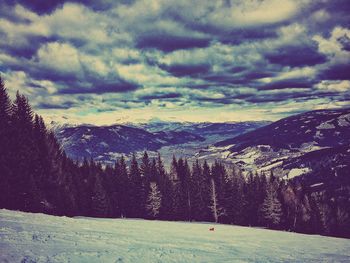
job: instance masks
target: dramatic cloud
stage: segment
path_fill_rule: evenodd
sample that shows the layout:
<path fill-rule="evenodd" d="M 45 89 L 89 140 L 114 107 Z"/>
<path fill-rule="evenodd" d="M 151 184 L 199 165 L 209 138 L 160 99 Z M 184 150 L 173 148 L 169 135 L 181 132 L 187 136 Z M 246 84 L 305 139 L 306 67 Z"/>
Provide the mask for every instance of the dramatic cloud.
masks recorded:
<path fill-rule="evenodd" d="M 46 119 L 107 124 L 119 121 L 138 121 L 156 117 L 168 120 L 213 121 L 264 119 L 275 119 L 305 110 L 335 107 L 346 107 L 350 105 L 350 3 L 346 0 L 221 0 L 217 1 L 201 0 L 151 0 L 94 1 L 70 0 L 30 1 L 26 0 L 5 0 L 0 3 L 0 72 L 13 96 L 17 89 L 30 98 L 33 105 Z"/>

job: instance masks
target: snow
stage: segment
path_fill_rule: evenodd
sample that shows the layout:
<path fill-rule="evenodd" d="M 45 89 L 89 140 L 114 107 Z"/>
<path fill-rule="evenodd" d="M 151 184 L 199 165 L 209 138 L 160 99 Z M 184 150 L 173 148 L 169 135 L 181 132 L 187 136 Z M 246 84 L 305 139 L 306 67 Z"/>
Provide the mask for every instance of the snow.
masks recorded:
<path fill-rule="evenodd" d="M 345 127 L 350 126 L 350 113 L 348 114 L 342 115 L 338 117 L 338 125 L 342 127 Z"/>
<path fill-rule="evenodd" d="M 328 148 L 330 147 L 323 147 L 319 146 L 317 142 L 313 141 L 311 142 L 303 143 L 300 147 L 300 151 L 305 153 L 319 150 Z"/>
<path fill-rule="evenodd" d="M 81 140 L 90 140 L 93 136 L 94 135 L 83 134 L 81 138 L 83 139 Z"/>
<path fill-rule="evenodd" d="M 58 217 L 5 210 L 0 210 L 0 262 L 63 262 L 109 262 L 113 263 L 120 262 L 350 262 L 350 240 L 344 239 L 253 228 L 214 224 L 154 221 L 123 219 L 103 219 Z M 215 227 L 215 231 L 209 231 L 210 227 Z"/>
<path fill-rule="evenodd" d="M 310 188 L 320 186 L 324 184 L 325 183 L 317 183 L 309 186 L 312 187 Z"/>
<path fill-rule="evenodd" d="M 102 147 L 108 148 L 110 146 L 105 142 L 103 141 L 99 143 Z"/>
<path fill-rule="evenodd" d="M 114 127 L 109 129 L 110 132 L 114 132 L 114 133 L 118 134 L 119 132 L 122 128 L 121 126 L 116 126 Z"/>
<path fill-rule="evenodd" d="M 239 155 L 239 156 L 237 159 L 246 163 L 247 164 L 253 164 L 257 158 L 258 159 L 261 155 L 261 152 L 259 146 L 259 145 L 256 147 L 249 147 L 245 149 L 244 150 L 243 154 Z"/>
<path fill-rule="evenodd" d="M 317 129 L 316 136 L 315 134 L 314 138 L 322 138 L 323 136 L 322 132 L 318 130 Z"/>
<path fill-rule="evenodd" d="M 261 169 L 256 170 L 259 172 L 266 171 L 270 171 L 270 170 L 279 166 L 283 164 L 283 160 L 281 161 L 275 162 L 273 163 L 260 168 Z M 284 157 L 286 158 L 282 158 L 280 159 L 285 159 L 289 157 Z"/>
<path fill-rule="evenodd" d="M 299 176 L 303 174 L 305 174 L 311 171 L 310 168 L 306 167 L 307 168 L 294 168 L 289 171 L 288 175 L 288 179 L 295 178 L 293 177 Z"/>
<path fill-rule="evenodd" d="M 327 121 L 327 122 L 322 123 L 318 126 L 315 128 L 320 129 L 333 129 L 336 127 L 331 123 L 329 122 L 331 121 Z"/>

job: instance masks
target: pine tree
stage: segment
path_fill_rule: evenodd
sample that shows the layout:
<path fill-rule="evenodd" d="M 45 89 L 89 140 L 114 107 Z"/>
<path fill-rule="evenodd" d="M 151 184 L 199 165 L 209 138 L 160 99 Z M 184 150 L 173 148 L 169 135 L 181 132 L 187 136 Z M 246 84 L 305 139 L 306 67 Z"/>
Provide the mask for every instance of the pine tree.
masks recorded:
<path fill-rule="evenodd" d="M 119 176 L 117 183 L 118 185 L 118 201 L 120 209 L 121 215 L 121 217 L 125 217 L 129 216 L 130 210 L 129 212 L 130 194 L 130 184 L 128 176 L 127 169 L 124 156 L 122 156 L 119 160 L 118 165 L 116 168 L 117 172 Z"/>
<path fill-rule="evenodd" d="M 206 208 L 207 204 L 205 203 L 205 199 L 204 195 L 207 194 L 204 190 L 204 180 L 202 169 L 200 165 L 198 160 L 195 160 L 197 161 L 193 163 L 192 170 L 192 174 L 191 195 L 193 200 L 192 203 L 193 219 L 197 221 L 202 221 L 206 220 L 206 212 L 207 214 Z"/>
<path fill-rule="evenodd" d="M 157 161 L 156 164 L 158 180 L 157 178 L 156 182 L 158 182 L 160 191 L 162 196 L 162 205 L 160 209 L 160 214 L 159 216 L 161 219 L 170 220 L 172 219 L 173 209 L 173 186 L 168 175 L 165 170 L 164 167 L 160 154 L 158 153 Z"/>
<path fill-rule="evenodd" d="M 208 221 L 212 220 L 212 212 L 210 208 L 211 200 L 211 173 L 210 168 L 207 162 L 208 161 L 204 161 L 202 168 L 202 173 L 201 190 L 203 198 L 204 208 L 203 206 L 204 216 L 204 221 Z"/>
<path fill-rule="evenodd" d="M 140 170 L 140 172 L 142 180 L 142 185 L 140 190 L 141 192 L 141 206 L 143 207 L 143 211 L 144 215 L 146 211 L 146 206 L 148 195 L 150 185 L 151 177 L 151 164 L 147 151 L 145 151 L 141 161 Z"/>
<path fill-rule="evenodd" d="M 157 218 L 159 215 L 161 207 L 162 202 L 162 198 L 161 193 L 158 188 L 157 184 L 155 182 L 151 182 L 150 185 L 150 191 L 148 195 L 146 208 L 147 210 L 148 215 L 152 218 Z"/>
<path fill-rule="evenodd" d="M 178 172 L 178 162 L 175 157 L 174 155 L 173 158 L 170 169 L 170 178 L 172 185 L 172 206 L 173 210 L 171 214 L 172 219 L 175 220 L 183 220 L 184 218 L 183 213 L 184 205 L 182 201 L 183 199 L 183 193 L 181 185 L 181 183 Z"/>
<path fill-rule="evenodd" d="M 0 206 L 3 208 L 10 208 L 11 204 L 10 202 L 11 198 L 11 184 L 10 179 L 12 175 L 12 169 L 10 165 L 10 155 L 13 150 L 11 146 L 11 128 L 12 130 L 11 121 L 11 102 L 7 93 L 3 80 L 0 75 L 0 172 L 1 176 L 0 185 Z"/>
<path fill-rule="evenodd" d="M 215 162 L 212 166 L 210 180 L 210 208 L 215 222 L 219 222 L 222 218 L 226 216 L 226 211 L 224 206 L 225 202 L 224 185 L 224 180 L 226 173 L 226 171 L 222 165 L 221 163 Z"/>
<path fill-rule="evenodd" d="M 186 214 L 186 218 L 189 222 L 190 221 L 192 220 L 192 209 L 193 195 L 192 187 L 193 183 L 192 181 L 190 169 L 188 163 L 186 159 L 185 161 L 183 171 L 184 175 L 183 176 L 184 179 L 182 187 L 184 188 L 185 199 L 186 205 L 187 208 L 185 212 Z"/>
<path fill-rule="evenodd" d="M 210 182 L 211 199 L 211 203 L 210 208 L 215 222 L 217 223 L 219 218 L 219 212 L 220 208 L 218 202 L 217 191 L 214 179 L 215 178 L 211 177 Z"/>
<path fill-rule="evenodd" d="M 34 198 L 33 193 L 36 188 L 33 175 L 35 172 L 35 166 L 33 165 L 35 157 L 35 151 L 34 153 L 35 145 L 33 139 L 33 113 L 27 99 L 22 95 L 17 92 L 15 100 L 12 107 L 12 113 L 11 120 L 15 128 L 12 131 L 12 139 L 11 146 L 13 150 L 8 154 L 12 154 L 9 165 L 13 167 L 13 172 L 11 178 L 9 178 L 11 186 L 12 203 L 10 207 L 14 209 L 19 209 L 27 211 L 31 211 L 30 203 Z"/>
<path fill-rule="evenodd" d="M 266 196 L 260 210 L 262 214 L 262 218 L 264 219 L 264 223 L 270 228 L 278 228 L 281 222 L 282 216 L 282 211 L 281 204 L 277 197 L 277 193 L 274 187 L 273 183 L 269 183 L 267 187 Z"/>
<path fill-rule="evenodd" d="M 121 211 L 121 205 L 122 205 L 120 200 L 121 196 L 120 191 L 120 176 L 119 161 L 117 160 L 114 167 L 110 165 L 106 165 L 106 166 L 103 172 L 105 175 L 107 183 L 106 186 L 106 192 L 109 198 L 110 202 L 110 212 L 112 217 L 121 217 L 122 212 Z"/>
<path fill-rule="evenodd" d="M 246 223 L 244 213 L 244 207 L 246 206 L 246 202 L 244 193 L 245 181 L 244 177 L 241 171 L 240 170 L 236 171 L 233 168 L 232 174 L 233 172 L 232 183 L 232 201 L 231 205 L 232 213 L 232 223 L 240 225 L 245 225 Z"/>
<path fill-rule="evenodd" d="M 130 216 L 133 217 L 144 217 L 145 213 L 145 204 L 143 187 L 143 183 L 142 179 L 137 160 L 135 154 L 133 154 L 132 160 L 131 160 L 129 172 L 130 188 Z"/>
<path fill-rule="evenodd" d="M 103 188 L 102 179 L 98 176 L 96 176 L 95 184 L 94 186 L 92 198 L 92 215 L 98 217 L 104 217 L 109 214 L 108 213 L 109 204 L 108 203 L 108 198 L 104 186 Z"/>
<path fill-rule="evenodd" d="M 189 167 L 187 161 L 181 158 L 177 161 L 176 170 L 176 176 L 177 180 L 175 182 L 175 189 L 174 193 L 176 214 L 178 219 L 182 220 L 186 220 L 191 221 L 191 205 L 190 186 L 191 182 L 190 181 L 190 172 Z"/>

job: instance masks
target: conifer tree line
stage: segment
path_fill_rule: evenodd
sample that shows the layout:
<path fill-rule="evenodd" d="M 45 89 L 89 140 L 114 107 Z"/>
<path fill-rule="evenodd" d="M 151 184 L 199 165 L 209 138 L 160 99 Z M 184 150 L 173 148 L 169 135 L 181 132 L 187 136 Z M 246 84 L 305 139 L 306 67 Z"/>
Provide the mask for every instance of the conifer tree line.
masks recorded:
<path fill-rule="evenodd" d="M 350 237 L 349 198 L 335 198 L 332 192 L 309 193 L 298 180 L 283 181 L 272 174 L 252 173 L 245 175 L 237 168 L 229 169 L 219 161 L 210 165 L 206 162 L 195 161 L 191 166 L 186 159 L 173 157 L 169 172 L 165 169 L 160 155 L 156 158 L 149 158 L 147 151 L 139 161 L 134 154 L 130 162 L 123 157 L 119 158 L 113 166 L 105 166 L 92 160 L 85 159 L 81 162 L 71 160 L 67 157 L 55 138 L 53 132 L 47 129 L 42 118 L 33 112 L 26 97 L 17 92 L 15 100 L 11 101 L 2 80 L 0 78 L 0 208 L 52 214 L 56 215 L 122 218 L 136 218 L 206 222 L 213 222 L 249 226 L 258 226 L 293 231 Z"/>

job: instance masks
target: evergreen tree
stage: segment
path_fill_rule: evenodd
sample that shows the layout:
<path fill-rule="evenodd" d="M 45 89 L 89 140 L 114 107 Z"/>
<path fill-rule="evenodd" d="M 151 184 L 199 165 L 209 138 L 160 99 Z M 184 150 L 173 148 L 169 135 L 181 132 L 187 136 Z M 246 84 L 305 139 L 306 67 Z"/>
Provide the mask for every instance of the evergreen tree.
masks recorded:
<path fill-rule="evenodd" d="M 208 221 L 212 220 L 212 212 L 210 208 L 211 200 L 211 173 L 210 168 L 207 162 L 208 161 L 204 161 L 202 168 L 202 180 L 201 185 L 200 185 L 203 198 L 204 208 L 203 206 L 204 221 Z"/>
<path fill-rule="evenodd" d="M 143 183 L 142 179 L 137 160 L 135 154 L 133 154 L 132 159 L 130 165 L 129 173 L 130 189 L 130 217 L 144 217 L 145 215 L 145 211 L 144 192 Z"/>
<path fill-rule="evenodd" d="M 92 215 L 98 217 L 106 217 L 107 214 L 108 216 L 108 210 L 109 206 L 108 199 L 105 188 L 103 187 L 102 180 L 99 176 L 97 176 L 95 181 L 92 198 Z"/>
<path fill-rule="evenodd" d="M 116 161 L 114 168 L 108 164 L 105 168 L 103 173 L 105 174 L 106 180 L 106 192 L 109 198 L 110 202 L 110 209 L 111 217 L 122 217 L 121 206 L 122 205 L 120 201 L 121 195 L 120 190 L 121 192 L 120 185 L 120 177 L 119 161 Z"/>
<path fill-rule="evenodd" d="M 191 190 L 193 185 L 190 169 L 187 160 L 185 160 L 183 168 L 183 176 L 181 176 L 183 179 L 182 186 L 184 193 L 185 196 L 184 197 L 186 206 L 185 217 L 186 220 L 191 221 L 192 219 L 192 209 L 193 195 L 192 197 L 193 191 Z"/>
<path fill-rule="evenodd" d="M 237 174 L 237 177 L 234 182 L 235 192 L 235 196 L 233 200 L 235 204 L 235 209 L 233 214 L 234 216 L 234 223 L 236 223 L 242 225 L 246 224 L 245 220 L 246 216 L 242 213 L 244 213 L 244 208 L 247 202 L 246 199 L 244 192 L 245 183 L 245 179 L 241 171 L 239 170 Z"/>
<path fill-rule="evenodd" d="M 207 213 L 206 209 L 207 203 L 206 205 L 204 195 L 207 194 L 203 191 L 204 187 L 201 186 L 205 183 L 203 179 L 202 169 L 199 163 L 198 158 L 194 164 L 193 162 L 192 170 L 192 174 L 191 195 L 193 200 L 192 203 L 193 219 L 197 221 L 204 221 L 206 218 L 206 213 Z"/>
<path fill-rule="evenodd" d="M 0 75 L 0 173 L 1 177 L 0 184 L 0 205 L 7 208 L 11 206 L 11 183 L 10 179 L 12 175 L 12 167 L 8 164 L 10 164 L 10 155 L 12 150 L 11 147 L 11 132 L 12 128 L 11 123 L 11 102 L 7 93 L 3 80 Z"/>
<path fill-rule="evenodd" d="M 37 200 L 34 195 L 34 192 L 36 188 L 33 175 L 35 171 L 34 161 L 35 155 L 34 151 L 35 147 L 32 135 L 33 127 L 33 112 L 26 98 L 17 92 L 15 101 L 14 101 L 12 109 L 12 122 L 15 128 L 12 131 L 12 143 L 13 151 L 10 152 L 10 159 L 11 163 L 9 164 L 13 170 L 12 176 L 9 179 L 11 185 L 12 197 L 13 195 L 11 208 L 15 209 L 19 209 L 27 211 L 31 210 L 33 203 L 31 200 Z"/>
<path fill-rule="evenodd" d="M 150 191 L 148 195 L 146 208 L 147 210 L 148 215 L 152 218 L 157 218 L 159 215 L 162 202 L 162 198 L 161 193 L 158 188 L 157 184 L 155 182 L 151 182 L 150 185 Z"/>
<path fill-rule="evenodd" d="M 141 207 L 142 205 L 144 216 L 146 211 L 146 206 L 148 195 L 150 185 L 151 177 L 151 162 L 148 155 L 147 151 L 145 151 L 141 161 L 140 170 L 141 177 L 142 179 L 142 184 L 140 189 L 141 193 Z"/>
<path fill-rule="evenodd" d="M 179 164 L 174 155 L 173 158 L 170 169 L 170 178 L 172 185 L 172 206 L 173 210 L 171 214 L 173 214 L 171 216 L 173 220 L 184 220 L 184 209 L 185 207 L 183 195 L 183 191 L 181 181 L 179 175 Z"/>
<path fill-rule="evenodd" d="M 160 214 L 159 216 L 161 219 L 170 220 L 172 219 L 173 209 L 173 185 L 170 179 L 168 173 L 167 175 L 160 155 L 159 152 L 156 163 L 157 173 L 158 178 L 156 181 L 159 185 L 159 189 L 161 193 L 162 199 L 162 204 L 160 210 Z"/>
<path fill-rule="evenodd" d="M 281 204 L 277 197 L 277 193 L 274 187 L 273 183 L 269 183 L 266 190 L 266 196 L 260 210 L 261 211 L 264 222 L 269 228 L 278 228 L 281 222 L 282 216 L 282 211 Z"/>
<path fill-rule="evenodd" d="M 227 215 L 225 207 L 225 192 L 224 187 L 225 181 L 226 171 L 223 166 L 223 165 L 216 161 L 212 166 L 210 180 L 210 208 L 215 222 L 219 222 L 219 220 L 222 220 Z"/>
<path fill-rule="evenodd" d="M 129 212 L 130 194 L 130 184 L 127 171 L 127 167 L 126 165 L 124 156 L 122 156 L 119 160 L 118 165 L 116 168 L 119 177 L 117 182 L 118 186 L 118 201 L 120 209 L 121 215 L 121 217 L 125 217 L 129 216 L 130 210 Z"/>

